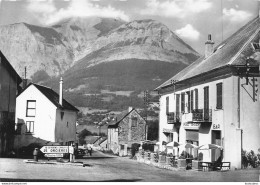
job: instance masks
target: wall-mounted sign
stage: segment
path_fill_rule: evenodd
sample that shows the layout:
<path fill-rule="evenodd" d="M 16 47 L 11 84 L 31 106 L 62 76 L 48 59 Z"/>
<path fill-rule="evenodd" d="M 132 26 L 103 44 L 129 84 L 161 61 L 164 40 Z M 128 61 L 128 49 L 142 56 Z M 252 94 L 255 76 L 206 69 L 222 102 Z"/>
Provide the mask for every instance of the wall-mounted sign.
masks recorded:
<path fill-rule="evenodd" d="M 63 154 L 46 154 L 43 156 L 48 157 L 52 158 L 51 157 L 57 158 L 55 157 L 63 157 Z"/>
<path fill-rule="evenodd" d="M 193 122 L 185 122 L 187 123 L 183 123 L 184 130 L 185 129 L 191 129 L 198 130 L 200 126 L 201 123 Z"/>
<path fill-rule="evenodd" d="M 163 132 L 168 133 L 173 133 L 175 131 L 173 129 L 169 129 L 163 128 Z"/>
<path fill-rule="evenodd" d="M 212 130 L 220 130 L 220 124 L 213 124 L 212 126 Z"/>

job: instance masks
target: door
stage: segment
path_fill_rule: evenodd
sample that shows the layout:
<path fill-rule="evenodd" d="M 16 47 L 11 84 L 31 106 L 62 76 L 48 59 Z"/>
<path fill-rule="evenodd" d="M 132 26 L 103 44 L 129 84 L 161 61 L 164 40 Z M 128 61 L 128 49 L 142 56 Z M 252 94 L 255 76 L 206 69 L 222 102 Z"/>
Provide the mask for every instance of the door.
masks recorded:
<path fill-rule="evenodd" d="M 221 131 L 219 131 L 213 130 L 212 133 L 212 144 L 215 144 L 221 146 Z M 221 155 L 221 150 L 219 149 L 212 149 L 211 153 L 212 161 L 216 161 Z"/>

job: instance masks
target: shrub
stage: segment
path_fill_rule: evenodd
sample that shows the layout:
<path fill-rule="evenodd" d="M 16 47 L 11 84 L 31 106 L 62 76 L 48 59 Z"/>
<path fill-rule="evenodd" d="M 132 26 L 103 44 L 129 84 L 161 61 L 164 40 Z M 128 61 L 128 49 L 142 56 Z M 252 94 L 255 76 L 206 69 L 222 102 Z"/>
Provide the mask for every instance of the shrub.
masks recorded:
<path fill-rule="evenodd" d="M 252 149 L 250 152 L 245 152 L 247 151 L 242 150 L 242 164 L 243 168 L 248 168 L 246 167 L 250 166 L 254 168 L 258 167 L 260 164 L 260 154 L 258 154 L 256 155 Z"/>

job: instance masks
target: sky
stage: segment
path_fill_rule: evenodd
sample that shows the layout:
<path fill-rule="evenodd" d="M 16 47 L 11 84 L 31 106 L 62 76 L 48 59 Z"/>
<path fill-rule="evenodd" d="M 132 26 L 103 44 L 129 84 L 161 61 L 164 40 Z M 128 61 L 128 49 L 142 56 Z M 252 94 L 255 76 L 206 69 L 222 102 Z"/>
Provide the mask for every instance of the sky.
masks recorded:
<path fill-rule="evenodd" d="M 63 19 L 70 17 L 87 17 L 92 16 L 118 18 L 128 22 L 134 20 L 151 19 L 156 20 L 164 24 L 188 44 L 201 54 L 204 54 L 205 42 L 209 33 L 214 41 L 217 45 L 259 14 L 259 6 L 260 0 L 0 0 L 0 25 L 5 25 L 22 22 L 42 26 L 49 26 Z"/>

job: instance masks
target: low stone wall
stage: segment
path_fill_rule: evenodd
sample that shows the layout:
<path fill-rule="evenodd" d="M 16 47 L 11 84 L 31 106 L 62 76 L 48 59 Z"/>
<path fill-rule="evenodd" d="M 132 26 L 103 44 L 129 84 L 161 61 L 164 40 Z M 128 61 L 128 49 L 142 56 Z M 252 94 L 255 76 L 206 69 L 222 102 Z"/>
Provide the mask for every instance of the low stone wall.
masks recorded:
<path fill-rule="evenodd" d="M 136 154 L 137 160 L 138 162 L 143 163 L 150 165 L 156 166 L 156 167 L 165 169 L 174 170 L 172 171 L 181 170 L 185 170 L 185 168 L 178 168 L 178 166 L 173 166 L 173 158 L 171 157 L 167 157 L 164 155 L 158 155 L 157 153 L 153 153 L 141 151 L 140 151 Z"/>

